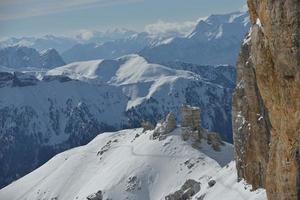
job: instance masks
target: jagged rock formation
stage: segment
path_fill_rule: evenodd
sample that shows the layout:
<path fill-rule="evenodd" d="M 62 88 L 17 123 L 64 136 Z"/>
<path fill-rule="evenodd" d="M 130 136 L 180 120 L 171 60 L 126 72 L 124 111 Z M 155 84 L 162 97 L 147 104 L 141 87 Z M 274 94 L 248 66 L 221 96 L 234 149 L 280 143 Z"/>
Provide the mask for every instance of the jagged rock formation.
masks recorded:
<path fill-rule="evenodd" d="M 201 125 L 201 112 L 199 107 L 192 107 L 188 105 L 184 105 L 181 107 L 181 111 L 182 119 L 181 126 L 185 129 L 186 129 L 185 133 L 183 133 L 183 138 L 189 139 L 188 138 L 190 134 L 191 136 L 191 134 L 197 137 L 198 140 L 201 140 L 204 131 Z"/>
<path fill-rule="evenodd" d="M 238 68 L 238 79 L 239 83 L 237 89 L 234 99 L 234 128 L 237 162 L 237 166 L 240 178 L 244 178 L 255 187 L 266 187 L 268 198 L 274 200 L 280 200 L 285 199 L 292 200 L 300 198 L 300 180 L 299 172 L 300 167 L 299 146 L 300 124 L 300 1 L 296 0 L 248 0 L 248 4 L 252 23 L 252 28 L 248 40 L 244 41 L 244 46 L 242 51 Z"/>
<path fill-rule="evenodd" d="M 171 194 L 166 196 L 165 199 L 166 200 L 188 200 L 198 192 L 199 192 L 201 188 L 200 183 L 192 179 L 188 179 L 179 190 Z"/>
<path fill-rule="evenodd" d="M 207 143 L 210 144 L 215 151 L 220 151 L 221 149 L 221 147 L 219 146 L 223 145 L 223 142 L 219 134 L 215 133 L 210 133 L 208 134 L 207 135 Z"/>
<path fill-rule="evenodd" d="M 182 118 L 182 127 L 191 127 L 195 130 L 200 130 L 201 126 L 200 112 L 200 108 L 196 107 L 192 107 L 187 105 L 183 105 L 181 108 Z"/>
<path fill-rule="evenodd" d="M 87 200 L 102 200 L 103 198 L 102 191 L 100 190 L 96 193 L 92 194 L 87 197 Z"/>
<path fill-rule="evenodd" d="M 157 125 L 154 131 L 153 135 L 153 139 L 159 138 L 161 140 L 166 138 L 166 136 L 165 135 L 172 132 L 172 131 L 176 129 L 177 126 L 175 117 L 173 113 L 171 111 L 167 116 L 164 122 L 157 124 Z"/>
<path fill-rule="evenodd" d="M 141 125 L 143 129 L 143 132 L 145 132 L 149 130 L 154 130 L 155 126 L 150 122 L 146 121 L 147 122 L 142 122 Z"/>
<path fill-rule="evenodd" d="M 166 133 L 170 133 L 171 132 L 175 129 L 176 129 L 177 126 L 175 117 L 173 113 L 172 112 L 168 114 L 166 118 Z"/>

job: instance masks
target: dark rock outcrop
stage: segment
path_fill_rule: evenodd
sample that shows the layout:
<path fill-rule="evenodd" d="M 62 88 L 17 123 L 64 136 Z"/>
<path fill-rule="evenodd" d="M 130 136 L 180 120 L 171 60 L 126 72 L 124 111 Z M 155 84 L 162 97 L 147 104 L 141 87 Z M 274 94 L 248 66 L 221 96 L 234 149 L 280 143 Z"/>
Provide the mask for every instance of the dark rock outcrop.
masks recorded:
<path fill-rule="evenodd" d="M 193 196 L 200 191 L 201 188 L 200 183 L 195 181 L 196 180 L 188 179 L 179 190 L 171 194 L 166 196 L 165 199 L 166 200 L 189 200 Z"/>

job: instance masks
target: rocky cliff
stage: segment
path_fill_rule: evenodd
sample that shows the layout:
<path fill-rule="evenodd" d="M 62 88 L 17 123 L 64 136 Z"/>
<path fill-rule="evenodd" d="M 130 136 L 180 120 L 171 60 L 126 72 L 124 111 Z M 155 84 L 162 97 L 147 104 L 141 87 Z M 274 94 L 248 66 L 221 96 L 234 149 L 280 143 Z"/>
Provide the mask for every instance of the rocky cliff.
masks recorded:
<path fill-rule="evenodd" d="M 238 83 L 233 102 L 233 114 L 234 138 L 236 149 L 236 154 L 238 174 L 240 178 L 244 178 L 256 188 L 261 187 L 266 187 L 268 198 L 274 200 L 281 199 L 279 200 L 287 199 L 291 200 L 300 198 L 300 178 L 299 174 L 300 170 L 299 142 L 300 128 L 300 0 L 248 0 L 248 4 L 252 26 L 251 30 L 247 38 L 244 42 L 238 65 Z"/>

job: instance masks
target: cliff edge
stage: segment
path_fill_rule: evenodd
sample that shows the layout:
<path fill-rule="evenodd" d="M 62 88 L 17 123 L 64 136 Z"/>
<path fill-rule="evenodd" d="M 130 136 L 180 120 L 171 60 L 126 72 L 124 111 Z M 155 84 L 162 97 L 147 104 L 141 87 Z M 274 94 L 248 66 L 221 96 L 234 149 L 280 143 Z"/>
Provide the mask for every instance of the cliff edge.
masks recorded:
<path fill-rule="evenodd" d="M 300 0 L 248 0 L 248 5 L 252 26 L 248 36 L 244 41 L 237 67 L 238 76 L 236 92 L 233 98 L 233 120 L 235 149 L 237 164 L 238 176 L 245 179 L 253 185 L 254 189 L 262 187 L 267 189 L 268 199 L 277 200 L 281 200 L 286 199 L 291 200 L 300 198 L 300 157 L 299 153 L 300 127 Z"/>

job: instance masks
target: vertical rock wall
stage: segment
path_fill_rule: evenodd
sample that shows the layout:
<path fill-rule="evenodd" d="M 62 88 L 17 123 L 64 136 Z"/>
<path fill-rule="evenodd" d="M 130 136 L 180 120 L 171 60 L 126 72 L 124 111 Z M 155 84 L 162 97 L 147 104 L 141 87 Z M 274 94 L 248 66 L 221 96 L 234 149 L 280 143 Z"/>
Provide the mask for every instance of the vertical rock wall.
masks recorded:
<path fill-rule="evenodd" d="M 238 84 L 236 93 L 234 97 L 233 110 L 234 141 L 236 148 L 236 154 L 238 174 L 240 178 L 244 178 L 255 187 L 266 187 L 268 198 L 272 200 L 287 200 L 300 199 L 300 180 L 299 176 L 300 160 L 299 151 L 300 129 L 300 0 L 248 0 L 248 4 L 252 26 L 249 37 L 244 43 L 240 57 L 238 68 Z"/>

